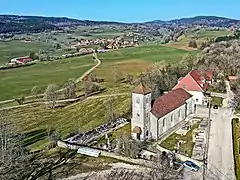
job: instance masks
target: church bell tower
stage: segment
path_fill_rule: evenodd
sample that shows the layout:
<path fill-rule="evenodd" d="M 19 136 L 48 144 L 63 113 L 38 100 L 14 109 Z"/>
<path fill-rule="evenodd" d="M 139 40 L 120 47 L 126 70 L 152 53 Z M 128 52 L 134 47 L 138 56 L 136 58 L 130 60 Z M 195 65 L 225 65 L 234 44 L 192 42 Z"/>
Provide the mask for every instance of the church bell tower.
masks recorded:
<path fill-rule="evenodd" d="M 132 93 L 132 111 L 131 128 L 132 139 L 143 141 L 151 137 L 150 128 L 150 121 L 151 101 L 151 89 L 145 86 L 141 80 L 140 84 L 136 87 Z"/>

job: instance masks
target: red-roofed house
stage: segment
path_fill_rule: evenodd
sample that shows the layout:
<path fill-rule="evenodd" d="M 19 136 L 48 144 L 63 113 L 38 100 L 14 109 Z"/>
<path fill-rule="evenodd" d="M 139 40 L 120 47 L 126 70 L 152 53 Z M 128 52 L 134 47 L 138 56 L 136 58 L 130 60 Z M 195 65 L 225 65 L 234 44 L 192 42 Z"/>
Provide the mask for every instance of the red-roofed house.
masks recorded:
<path fill-rule="evenodd" d="M 151 90 L 147 87 L 140 83 L 140 85 L 136 87 L 132 94 L 132 114 L 131 125 L 132 135 L 133 139 L 143 140 L 148 139 L 158 139 L 164 133 L 175 126 L 186 118 L 186 117 L 194 112 L 194 101 L 191 94 L 181 88 L 171 91 L 159 97 L 155 100 L 153 104 L 151 102 Z"/>
<path fill-rule="evenodd" d="M 11 59 L 10 63 L 20 64 L 24 64 L 28 62 L 33 61 L 33 59 L 27 56 L 28 57 L 20 57 L 12 59 Z"/>
<path fill-rule="evenodd" d="M 195 100 L 195 104 L 205 104 L 207 103 L 207 99 L 206 99 L 204 94 L 207 89 L 208 85 L 212 83 L 213 79 L 213 71 L 211 70 L 203 71 L 195 70 L 190 71 L 185 77 L 179 78 L 178 83 L 173 89 L 174 90 L 179 88 L 183 88 L 184 89 L 192 95 L 193 95 L 193 99 Z"/>

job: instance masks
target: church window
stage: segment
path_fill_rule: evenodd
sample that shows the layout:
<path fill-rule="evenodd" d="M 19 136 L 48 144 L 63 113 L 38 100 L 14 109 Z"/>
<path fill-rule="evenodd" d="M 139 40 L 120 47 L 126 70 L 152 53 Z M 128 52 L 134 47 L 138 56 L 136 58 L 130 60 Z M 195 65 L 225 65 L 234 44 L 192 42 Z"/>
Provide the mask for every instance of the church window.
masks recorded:
<path fill-rule="evenodd" d="M 186 85 L 182 85 L 182 88 L 185 89 L 186 89 Z"/>
<path fill-rule="evenodd" d="M 171 117 L 171 122 L 173 122 L 174 118 L 174 114 L 172 114 Z"/>
<path fill-rule="evenodd" d="M 182 111 L 178 110 L 178 116 L 180 119 L 181 112 Z"/>
<path fill-rule="evenodd" d="M 163 120 L 163 127 L 165 127 L 166 121 L 165 123 L 166 119 L 165 117 Z"/>
<path fill-rule="evenodd" d="M 137 117 L 140 117 L 140 115 L 141 114 L 137 113 Z"/>

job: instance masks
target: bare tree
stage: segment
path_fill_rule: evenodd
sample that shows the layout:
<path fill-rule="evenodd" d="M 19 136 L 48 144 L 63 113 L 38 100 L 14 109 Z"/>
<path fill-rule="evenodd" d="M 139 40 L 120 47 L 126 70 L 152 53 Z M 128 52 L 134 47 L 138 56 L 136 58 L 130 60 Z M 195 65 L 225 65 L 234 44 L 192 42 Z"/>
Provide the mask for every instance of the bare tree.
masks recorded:
<path fill-rule="evenodd" d="M 64 86 L 65 86 L 64 90 L 64 94 L 67 99 L 74 98 L 76 97 L 76 84 L 74 80 L 70 79 L 71 80 L 68 80 L 67 84 L 66 82 Z"/>
<path fill-rule="evenodd" d="M 124 156 L 133 158 L 137 158 L 144 145 L 144 144 L 138 141 L 132 140 L 129 134 L 121 134 L 116 138 L 117 144 L 117 153 Z"/>
<path fill-rule="evenodd" d="M 58 89 L 56 85 L 52 84 L 50 84 L 50 86 L 49 84 L 47 88 L 46 88 L 44 97 L 45 101 L 47 101 L 50 108 L 53 108 L 51 109 L 55 108 L 56 102 L 58 97 L 57 90 Z"/>
<path fill-rule="evenodd" d="M 21 179 L 30 180 L 36 180 L 40 178 L 45 179 L 56 179 L 54 173 L 56 169 L 66 165 L 69 159 L 75 156 L 76 151 L 64 150 L 59 148 L 55 149 L 55 152 L 48 153 L 44 152 L 40 152 L 32 154 L 28 152 L 25 148 L 22 143 L 24 136 L 19 133 L 20 130 L 17 129 L 15 125 L 16 123 L 11 121 L 10 117 L 7 111 L 0 111 L 0 180 L 17 180 Z M 66 171 L 72 170 L 65 167 Z"/>
<path fill-rule="evenodd" d="M 125 78 L 127 83 L 132 84 L 133 82 L 134 77 L 133 76 L 132 74 L 127 74 L 126 78 Z"/>
<path fill-rule="evenodd" d="M 9 116 L 7 111 L 0 111 L 0 156 L 1 154 L 0 161 L 0 179 L 22 179 L 22 168 L 26 167 L 25 165 L 27 161 L 27 157 L 25 155 L 25 149 L 21 146 L 22 136 L 16 133 L 15 123 L 11 122 L 11 119 L 8 118 Z"/>
<path fill-rule="evenodd" d="M 116 118 L 115 107 L 115 103 L 116 105 L 115 101 L 118 100 L 114 97 L 109 97 L 108 99 L 103 102 L 103 105 L 104 103 L 106 109 L 106 113 L 108 120 L 112 121 L 113 120 Z"/>
<path fill-rule="evenodd" d="M 116 83 L 119 82 L 123 80 L 123 75 L 119 70 L 118 72 L 115 68 L 113 71 L 114 79 L 115 84 Z"/>
<path fill-rule="evenodd" d="M 31 94 L 37 98 L 38 98 L 38 94 L 39 94 L 41 90 L 38 86 L 34 86 L 31 90 Z"/>
<path fill-rule="evenodd" d="M 100 90 L 101 89 L 99 85 L 96 83 L 94 83 L 88 80 L 85 80 L 84 83 L 84 90 L 85 96 L 87 96 L 92 93 Z"/>
<path fill-rule="evenodd" d="M 182 179 L 181 173 L 178 172 L 174 170 L 170 167 L 169 158 L 165 155 L 157 155 L 157 156 L 152 165 L 150 168 L 144 168 L 140 170 L 138 169 L 131 170 L 133 169 L 120 168 L 111 170 L 106 172 L 98 173 L 94 173 L 92 174 L 88 177 L 82 178 L 85 180 L 96 180 L 94 179 L 102 180 L 104 179 L 109 180 L 107 179 L 116 180 L 178 180 Z"/>

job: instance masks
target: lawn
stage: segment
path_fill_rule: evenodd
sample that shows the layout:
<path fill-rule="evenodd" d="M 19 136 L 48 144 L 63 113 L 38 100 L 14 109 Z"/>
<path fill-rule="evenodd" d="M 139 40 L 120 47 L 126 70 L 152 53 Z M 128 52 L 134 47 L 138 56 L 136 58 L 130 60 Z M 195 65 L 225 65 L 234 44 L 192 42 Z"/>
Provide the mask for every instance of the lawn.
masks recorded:
<path fill-rule="evenodd" d="M 25 145 L 29 146 L 32 150 L 36 150 L 40 149 L 48 144 L 49 140 L 47 135 L 48 129 L 54 129 L 58 131 L 62 138 L 66 137 L 69 133 L 78 131 L 82 131 L 82 132 L 90 130 L 108 121 L 107 109 L 104 103 L 110 98 L 106 97 L 105 98 L 91 99 L 80 102 L 67 107 L 58 109 L 52 110 L 47 109 L 44 105 L 35 105 L 12 110 L 9 113 L 9 118 L 17 124 L 21 131 L 25 133 Z M 121 96 L 116 96 L 114 103 L 115 111 L 117 114 L 124 113 L 128 112 L 130 105 L 130 99 L 128 95 Z"/>
<path fill-rule="evenodd" d="M 240 137 L 240 124 L 238 119 L 234 118 L 232 123 L 233 129 L 233 137 L 234 153 L 235 168 L 235 172 L 237 179 L 238 180 L 240 180 L 240 152 L 239 148 L 240 144 L 238 144 Z"/>
<path fill-rule="evenodd" d="M 213 105 L 217 105 L 217 106 L 221 107 L 223 102 L 223 98 L 214 96 L 212 96 L 211 99 L 212 99 L 212 103 Z"/>
<path fill-rule="evenodd" d="M 163 147 L 172 151 L 173 150 L 174 150 L 177 145 L 178 141 L 183 140 L 181 141 L 186 141 L 186 143 L 182 144 L 179 150 L 184 153 L 187 152 L 188 156 L 191 158 L 194 145 L 192 137 L 192 133 L 194 129 L 196 129 L 199 125 L 199 123 L 195 123 L 192 127 L 190 131 L 189 130 L 185 136 L 182 136 L 178 134 L 174 133 L 171 135 L 160 144 Z"/>
<path fill-rule="evenodd" d="M 4 64 L 8 62 L 13 58 L 17 57 L 26 56 L 30 54 L 30 52 L 34 52 L 38 53 L 40 49 L 43 50 L 49 49 L 50 47 L 50 46 L 43 43 L 37 42 L 32 42 L 28 43 L 22 42 L 18 40 L 14 40 L 12 41 L 4 42 L 0 42 L 0 65 Z"/>
<path fill-rule="evenodd" d="M 25 96 L 30 95 L 30 91 L 34 86 L 38 86 L 45 89 L 48 84 L 53 83 L 58 84 L 56 85 L 63 86 L 64 82 L 71 78 L 77 78 L 81 76 L 85 72 L 96 64 L 93 60 L 91 56 L 81 56 L 83 57 L 78 57 L 61 60 L 58 60 L 50 62 L 48 61 L 44 62 L 40 62 L 34 65 L 26 67 L 3 70 L 0 71 L 0 100 L 10 99 L 21 96 Z"/>

